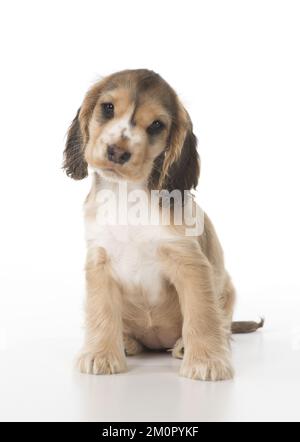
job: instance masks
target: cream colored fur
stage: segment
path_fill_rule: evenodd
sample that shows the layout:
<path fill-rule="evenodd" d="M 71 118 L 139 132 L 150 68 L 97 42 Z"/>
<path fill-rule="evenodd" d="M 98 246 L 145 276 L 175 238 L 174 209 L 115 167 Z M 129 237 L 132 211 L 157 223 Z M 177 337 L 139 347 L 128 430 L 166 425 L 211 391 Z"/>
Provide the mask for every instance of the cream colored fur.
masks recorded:
<path fill-rule="evenodd" d="M 196 139 L 190 117 L 173 89 L 156 73 L 146 70 L 135 70 L 116 73 L 96 83 L 87 93 L 69 129 L 64 156 L 64 167 L 68 175 L 77 180 L 88 176 L 88 165 L 94 172 L 92 188 L 85 205 L 85 213 L 87 248 L 86 280 L 87 288 L 86 315 L 86 332 L 84 348 L 78 365 L 83 373 L 104 374 L 120 373 L 126 370 L 126 355 L 134 355 L 146 348 L 171 350 L 174 357 L 183 358 L 180 374 L 191 379 L 212 380 L 230 379 L 233 374 L 230 358 L 230 339 L 232 316 L 235 296 L 233 287 L 224 266 L 223 255 L 218 239 L 209 218 L 205 216 L 204 232 L 198 237 L 185 235 L 185 226 L 176 227 L 172 221 L 169 225 L 125 226 L 100 222 L 99 192 L 106 189 L 118 198 L 117 182 L 126 182 L 132 188 L 145 191 L 178 190 L 183 193 L 197 187 L 200 170 Z M 115 156 L 118 152 L 127 156 L 126 161 L 119 161 Z M 245 330 L 248 328 L 236 324 L 235 330 Z M 107 103 L 110 109 L 107 115 Z"/>
<path fill-rule="evenodd" d="M 173 357 L 183 357 L 180 375 L 195 379 L 208 380 L 231 379 L 233 372 L 230 361 L 230 346 L 229 342 L 234 300 L 234 290 L 224 266 L 222 251 L 211 222 L 205 217 L 205 232 L 200 238 L 186 237 L 183 228 L 158 226 L 137 227 L 133 226 L 99 225 L 99 205 L 97 197 L 99 191 L 105 188 L 112 190 L 117 188 L 117 184 L 106 181 L 95 174 L 92 189 L 85 206 L 86 230 L 88 253 L 86 270 L 87 282 L 87 329 L 85 347 L 79 363 L 82 372 L 97 374 L 117 373 L 126 370 L 125 350 L 128 356 L 136 354 L 146 347 L 152 349 L 173 349 Z"/>

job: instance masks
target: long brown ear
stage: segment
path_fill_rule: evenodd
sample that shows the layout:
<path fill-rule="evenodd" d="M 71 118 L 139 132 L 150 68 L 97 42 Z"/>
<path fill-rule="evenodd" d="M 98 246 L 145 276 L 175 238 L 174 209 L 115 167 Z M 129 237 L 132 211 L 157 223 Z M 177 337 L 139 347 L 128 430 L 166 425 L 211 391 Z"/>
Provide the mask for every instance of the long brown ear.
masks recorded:
<path fill-rule="evenodd" d="M 178 108 L 176 117 L 171 129 L 169 141 L 166 151 L 164 152 L 156 159 L 151 180 L 152 183 L 158 182 L 158 186 L 159 190 L 169 190 L 167 191 L 179 190 L 183 192 L 197 187 L 200 173 L 200 161 L 197 149 L 197 139 L 193 132 L 193 127 L 189 115 L 177 98 Z M 160 175 L 158 178 L 153 175 Z"/>
<path fill-rule="evenodd" d="M 69 129 L 67 138 L 66 145 L 64 152 L 64 159 L 63 166 L 68 176 L 76 180 L 80 180 L 84 178 L 88 175 L 88 167 L 87 163 L 84 158 L 83 137 L 81 130 L 79 119 L 79 114 L 81 109 L 79 109 Z"/>
<path fill-rule="evenodd" d="M 170 192 L 174 190 L 180 190 L 182 193 L 187 190 L 196 189 L 198 183 L 200 172 L 200 161 L 197 149 L 197 139 L 193 132 L 192 127 L 186 132 L 186 134 L 179 158 L 171 164 L 165 179 L 164 188 Z"/>

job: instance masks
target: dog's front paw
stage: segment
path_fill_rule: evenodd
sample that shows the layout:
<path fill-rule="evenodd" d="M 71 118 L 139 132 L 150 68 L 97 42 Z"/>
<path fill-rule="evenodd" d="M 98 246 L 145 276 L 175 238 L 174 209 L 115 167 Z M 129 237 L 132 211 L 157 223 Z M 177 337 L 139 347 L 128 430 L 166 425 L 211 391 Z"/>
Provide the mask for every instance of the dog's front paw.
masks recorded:
<path fill-rule="evenodd" d="M 234 371 L 230 362 L 227 358 L 217 360 L 202 358 L 190 360 L 184 358 L 180 371 L 180 376 L 181 376 L 196 380 L 209 381 L 218 381 L 231 380 L 234 375 Z"/>
<path fill-rule="evenodd" d="M 127 371 L 127 366 L 125 356 L 117 356 L 112 354 L 106 355 L 101 354 L 96 352 L 95 353 L 90 352 L 84 353 L 79 357 L 77 364 L 80 372 L 86 374 L 101 375 L 105 375 L 121 373 Z"/>

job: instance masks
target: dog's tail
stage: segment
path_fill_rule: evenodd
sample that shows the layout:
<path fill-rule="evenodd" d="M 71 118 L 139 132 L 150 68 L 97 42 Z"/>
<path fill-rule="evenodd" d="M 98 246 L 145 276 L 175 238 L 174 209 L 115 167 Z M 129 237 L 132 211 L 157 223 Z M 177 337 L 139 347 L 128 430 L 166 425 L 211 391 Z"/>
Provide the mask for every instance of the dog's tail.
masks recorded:
<path fill-rule="evenodd" d="M 251 321 L 237 322 L 233 322 L 232 325 L 232 329 L 231 329 L 233 334 L 244 334 L 253 333 L 257 331 L 259 329 L 264 327 L 265 321 L 263 318 L 258 322 Z"/>

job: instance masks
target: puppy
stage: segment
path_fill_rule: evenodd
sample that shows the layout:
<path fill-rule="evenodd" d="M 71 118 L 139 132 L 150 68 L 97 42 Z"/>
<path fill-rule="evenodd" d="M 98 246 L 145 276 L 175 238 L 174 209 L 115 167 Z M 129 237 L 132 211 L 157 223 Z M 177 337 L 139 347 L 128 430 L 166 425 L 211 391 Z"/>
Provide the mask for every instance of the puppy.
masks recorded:
<path fill-rule="evenodd" d="M 86 274 L 87 297 L 86 304 L 86 332 L 83 352 L 79 359 L 79 367 L 82 373 L 99 374 L 112 374 L 126 371 L 126 356 L 136 355 L 145 349 L 171 349 L 174 357 L 183 359 L 180 374 L 184 377 L 206 381 L 228 380 L 233 377 L 230 347 L 231 332 L 251 332 L 263 325 L 254 323 L 232 323 L 235 293 L 231 280 L 224 266 L 223 253 L 211 221 L 196 205 L 191 191 L 197 187 L 200 170 L 197 143 L 190 117 L 173 89 L 156 73 L 146 70 L 129 70 L 113 74 L 95 84 L 88 92 L 69 130 L 64 155 L 64 165 L 67 175 L 77 180 L 85 178 L 90 170 L 93 177 L 92 187 L 85 203 L 85 214 L 87 249 Z M 195 219 L 199 228 L 191 233 L 189 219 Z M 150 197 L 155 194 L 157 204 L 150 214 Z M 180 224 L 178 220 L 188 206 L 190 213 Z M 146 222 L 141 222 L 136 212 L 146 211 Z M 165 222 L 165 210 L 169 210 L 169 221 Z M 115 208 L 121 207 L 121 211 L 117 217 Z M 165 205 L 166 195 L 172 195 Z M 117 206 L 107 215 L 112 205 Z M 140 201 L 138 210 L 135 203 Z"/>

